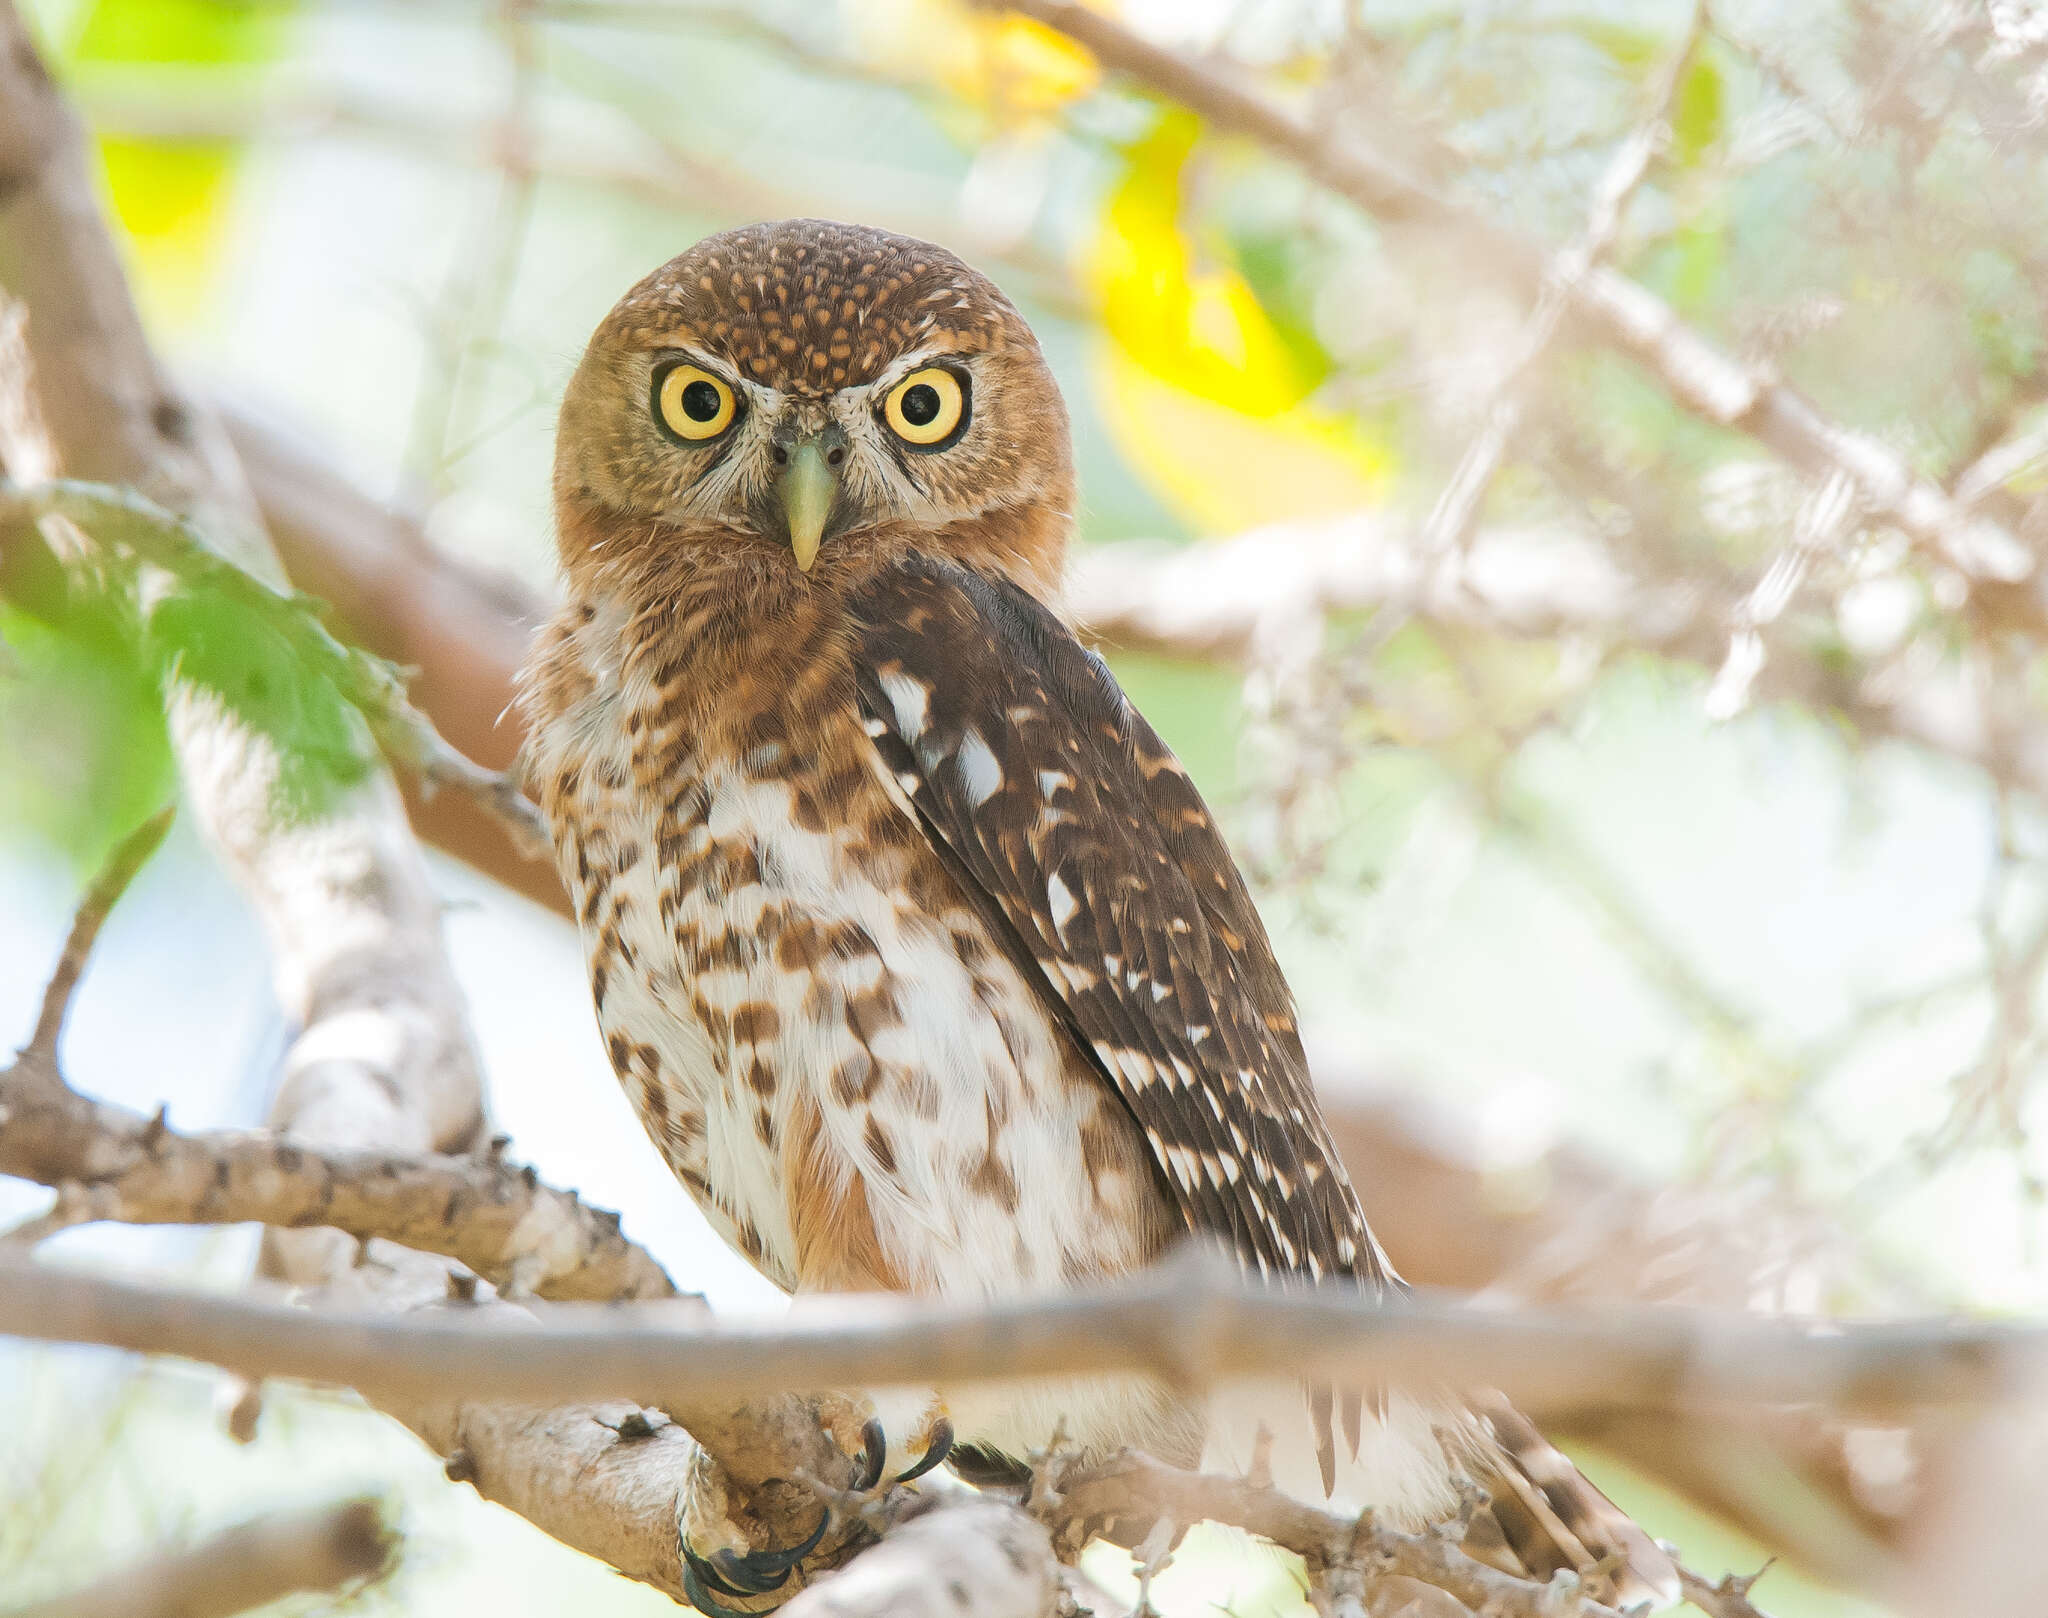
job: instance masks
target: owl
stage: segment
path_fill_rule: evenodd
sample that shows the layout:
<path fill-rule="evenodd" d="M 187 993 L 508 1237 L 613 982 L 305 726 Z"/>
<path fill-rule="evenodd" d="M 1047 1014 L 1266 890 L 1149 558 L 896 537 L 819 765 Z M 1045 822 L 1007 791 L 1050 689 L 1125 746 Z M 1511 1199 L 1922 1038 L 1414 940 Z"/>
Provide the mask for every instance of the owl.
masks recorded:
<path fill-rule="evenodd" d="M 565 604 L 540 634 L 523 683 L 527 778 L 546 815 L 587 948 L 592 999 L 612 1066 L 657 1148 L 721 1235 L 787 1292 L 887 1291 L 972 1302 L 1113 1282 L 1190 1237 L 1222 1245 L 1255 1277 L 1398 1287 L 1318 1110 L 1287 986 L 1240 873 L 1190 778 L 1058 610 L 1076 489 L 1066 409 L 1032 331 L 992 283 L 941 247 L 853 225 L 794 219 L 710 236 L 633 287 L 598 327 L 562 401 L 553 484 Z M 1503 1558 L 1539 1577 L 1619 1552 L 1621 1591 L 1665 1587 L 1671 1573 L 1651 1543 L 1499 1399 L 1370 1398 L 1289 1385 L 1319 1483 L 1408 1524 L 1451 1514 L 1464 1476 L 1489 1490 Z M 1161 1384 L 1133 1376 L 937 1391 L 889 1435 L 979 1482 L 1007 1479 L 1060 1428 L 1086 1457 L 1134 1445 L 1177 1465 L 1200 1462 L 1217 1413 Z M 691 1598 L 708 1611 L 777 1588 L 802 1551 L 707 1553 L 686 1523 Z"/>

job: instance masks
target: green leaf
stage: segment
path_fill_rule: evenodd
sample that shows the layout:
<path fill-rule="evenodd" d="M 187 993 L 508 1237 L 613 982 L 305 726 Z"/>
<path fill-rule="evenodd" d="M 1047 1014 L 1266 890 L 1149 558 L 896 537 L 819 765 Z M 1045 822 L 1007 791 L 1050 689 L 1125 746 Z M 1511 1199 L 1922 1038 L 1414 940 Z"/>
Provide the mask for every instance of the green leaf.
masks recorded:
<path fill-rule="evenodd" d="M 55 625 L 0 603 L 0 829 L 22 833 L 57 849 L 82 870 L 95 864 L 113 842 L 170 796 L 174 775 L 156 680 L 115 614 L 86 604 Z"/>
<path fill-rule="evenodd" d="M 1692 168 L 1721 139 L 1725 124 L 1725 84 L 1721 71 L 1707 51 L 1695 51 L 1674 98 L 1672 125 L 1674 138 L 1672 160 L 1680 170 Z"/>
<path fill-rule="evenodd" d="M 149 644 L 168 696 L 174 683 L 185 686 L 273 745 L 278 760 L 271 808 L 285 820 L 317 818 L 340 791 L 364 779 L 373 759 L 364 722 L 330 677 L 308 665 L 299 648 L 277 623 L 278 614 L 234 593 L 189 585 L 158 603 L 149 615 Z"/>

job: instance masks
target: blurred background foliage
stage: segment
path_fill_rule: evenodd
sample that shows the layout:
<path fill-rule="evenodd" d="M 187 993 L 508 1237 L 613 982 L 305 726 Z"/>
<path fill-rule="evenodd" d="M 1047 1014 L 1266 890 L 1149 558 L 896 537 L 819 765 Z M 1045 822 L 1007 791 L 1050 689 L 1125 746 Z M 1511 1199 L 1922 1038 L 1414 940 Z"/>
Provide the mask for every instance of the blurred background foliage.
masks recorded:
<path fill-rule="evenodd" d="M 206 384 L 302 424 L 384 494 L 421 507 L 436 543 L 546 589 L 553 578 L 546 489 L 554 401 L 589 329 L 629 283 L 706 232 L 759 217 L 828 213 L 942 240 L 991 273 L 1039 330 L 1076 420 L 1084 547 L 1137 538 L 1197 545 L 1246 530 L 1372 516 L 1375 533 L 1419 528 L 1500 398 L 1523 407 L 1480 529 L 1595 541 L 1639 576 L 1733 604 L 1791 550 L 1811 492 L 1748 439 L 1702 424 L 1627 361 L 1562 339 L 1517 376 L 1526 312 L 1441 238 L 1364 219 L 1270 158 L 1116 82 L 1059 35 L 944 0 L 39 0 L 28 9 L 93 128 L 139 296 L 158 342 Z M 1726 673 L 1567 622 L 1555 634 L 1503 633 L 1390 608 L 1336 620 L 1295 665 L 1240 668 L 1109 648 L 1118 671 L 1226 815 L 1320 1040 L 1379 1077 L 1457 1102 L 1509 1200 L 1546 1142 L 1577 1138 L 1646 1173 L 1715 1189 L 1855 1257 L 1819 1287 L 1793 1250 L 1757 1301 L 1805 1308 L 2045 1308 L 2040 996 L 2048 939 L 2041 804 L 2027 784 L 1833 706 L 1726 699 Z M 1619 219 L 1610 258 L 1717 340 L 1951 488 L 2009 448 L 1986 492 L 2038 544 L 2047 240 L 2042 21 L 2023 4 L 1724 0 L 1700 28 L 1686 0 L 1123 0 L 1121 16 L 1170 45 L 1220 52 L 1362 131 L 1468 206 L 1554 244 L 1578 235 L 1603 172 L 1670 72 L 1669 133 Z M 240 1454 L 217 1442 L 192 1382 L 13 1354 L 0 1361 L 0 1404 L 51 1409 L 51 1378 L 98 1388 L 112 1437 L 7 1423 L 0 1596 L 42 1588 L 80 1536 L 109 1550 L 288 1479 L 397 1478 L 428 1547 L 366 1605 L 657 1608 L 439 1480 L 408 1443 L 316 1400 Z M 77 872 L 172 788 L 153 671 L 112 619 L 84 613 L 59 629 L 0 607 L 0 981 L 24 1029 Z M 549 1176 L 626 1210 L 627 1227 L 720 1301 L 767 1301 L 666 1180 L 611 1090 L 566 932 L 448 866 L 451 929 L 507 1126 Z M 249 926 L 195 847 L 175 842 L 118 922 L 80 1018 L 75 1080 L 194 1125 L 254 1119 L 278 1032 Z M 1819 671 L 1973 691 L 2022 729 L 2048 696 L 2036 649 L 1959 610 L 1958 580 L 1853 519 L 1800 564 L 1781 622 Z M 232 1242 L 85 1231 L 63 1242 L 231 1273 Z M 1616 1490 L 1693 1548 L 1716 1531 L 1621 1477 Z M 1774 1573 L 1774 1611 L 1816 1615 L 1852 1607 Z M 1233 1612 L 1287 1602 L 1285 1575 L 1267 1567 L 1234 1588 Z M 1180 1599 L 1201 1606 L 1210 1564 L 1197 1555 Z"/>

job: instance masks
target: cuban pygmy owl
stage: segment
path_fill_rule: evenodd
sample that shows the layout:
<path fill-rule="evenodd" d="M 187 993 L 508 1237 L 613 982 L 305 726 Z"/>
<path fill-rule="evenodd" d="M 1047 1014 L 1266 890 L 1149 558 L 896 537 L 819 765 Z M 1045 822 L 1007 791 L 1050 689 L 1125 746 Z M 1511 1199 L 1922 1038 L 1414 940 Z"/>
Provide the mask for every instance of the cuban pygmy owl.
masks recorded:
<path fill-rule="evenodd" d="M 889 1291 L 979 1301 L 1102 1282 L 1145 1266 L 1189 1233 L 1225 1245 L 1251 1273 L 1397 1286 L 1318 1111 L 1288 989 L 1239 872 L 1191 780 L 1057 609 L 1075 494 L 1067 413 L 1032 332 L 992 283 L 941 248 L 861 227 L 794 219 L 703 240 L 631 289 L 597 329 L 563 399 L 553 481 L 566 602 L 541 634 L 526 677 L 527 773 L 548 819 L 587 946 L 593 997 L 613 1067 L 657 1146 L 723 1236 L 788 1292 Z M 1488 1489 L 1505 1547 L 1536 1577 L 1620 1550 L 1652 1587 L 1670 1576 L 1653 1545 L 1498 1398 L 1362 1401 L 1315 1390 L 1302 1415 L 1324 1482 L 1408 1525 L 1451 1514 L 1462 1474 Z M 945 1391 L 922 1425 L 971 1477 L 1001 1476 L 1063 1429 L 1086 1455 L 1135 1445 L 1178 1465 L 1199 1460 L 1208 1423 L 1201 1405 L 1141 1377 Z"/>

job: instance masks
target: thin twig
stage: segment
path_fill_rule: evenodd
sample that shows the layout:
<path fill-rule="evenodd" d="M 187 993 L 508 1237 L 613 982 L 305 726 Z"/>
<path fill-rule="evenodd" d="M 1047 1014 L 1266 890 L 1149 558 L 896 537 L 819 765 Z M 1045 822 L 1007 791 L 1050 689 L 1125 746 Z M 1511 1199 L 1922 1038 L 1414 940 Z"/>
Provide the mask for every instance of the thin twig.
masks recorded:
<path fill-rule="evenodd" d="M 1731 359 L 1649 289 L 1609 268 L 1597 265 L 1571 284 L 1570 309 L 1586 330 L 1641 364 L 1680 406 L 1714 425 L 1746 433 L 1810 476 L 1838 470 L 1853 480 L 1863 506 L 1974 583 L 2026 584 L 2013 608 L 2033 629 L 2048 635 L 2048 593 L 2030 548 L 2004 525 L 1964 506 L 1920 475 L 1890 446 L 1831 420 L 1796 391 Z M 1483 218 L 1420 181 L 1359 140 L 1336 136 L 1223 70 L 1153 43 L 1113 19 L 1073 0 L 976 0 L 977 5 L 1015 10 L 1071 37 L 1115 70 L 1200 113 L 1216 128 L 1251 139 L 1301 168 L 1310 178 L 1368 212 L 1391 221 L 1411 221 L 1454 233 L 1474 245 L 1485 263 L 1533 292 L 1552 271 L 1554 255 L 1532 240 Z"/>
<path fill-rule="evenodd" d="M 56 1048 L 81 976 L 100 931 L 112 909 L 142 867 L 161 844 L 175 814 L 175 806 L 166 806 L 140 825 L 117 845 L 89 886 L 78 907 L 59 958 L 45 989 L 36 1025 L 24 1052 L 54 1064 Z"/>
<path fill-rule="evenodd" d="M 1439 561 L 1463 551 L 1481 505 L 1520 422 L 1525 402 L 1524 381 L 1550 346 L 1583 280 L 1610 253 L 1629 203 L 1646 178 L 1654 158 L 1667 138 L 1670 108 L 1703 37 L 1706 19 L 1705 0 L 1697 0 L 1680 40 L 1653 86 L 1647 114 L 1622 142 L 1596 185 L 1585 225 L 1578 238 L 1553 258 L 1543 274 L 1537 302 L 1519 333 L 1512 354 L 1482 415 L 1482 426 L 1468 446 L 1429 515 L 1421 543 L 1425 555 Z"/>

